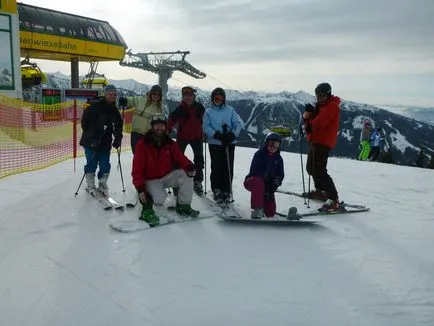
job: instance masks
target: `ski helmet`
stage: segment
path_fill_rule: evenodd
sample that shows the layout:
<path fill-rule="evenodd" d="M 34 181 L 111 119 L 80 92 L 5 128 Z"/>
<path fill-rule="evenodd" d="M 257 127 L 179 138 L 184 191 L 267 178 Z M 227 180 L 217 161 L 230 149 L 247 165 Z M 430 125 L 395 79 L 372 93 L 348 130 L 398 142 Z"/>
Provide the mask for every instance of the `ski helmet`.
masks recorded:
<path fill-rule="evenodd" d="M 153 85 L 150 89 L 149 94 L 151 95 L 152 93 L 156 93 L 162 95 L 162 88 L 158 85 Z"/>
<path fill-rule="evenodd" d="M 167 118 L 164 113 L 159 113 L 154 115 L 153 114 L 151 121 L 151 126 L 158 123 L 163 123 L 167 125 Z"/>
<path fill-rule="evenodd" d="M 211 94 L 211 102 L 215 101 L 214 100 L 214 97 L 218 95 L 223 96 L 224 100 L 223 99 L 223 104 L 224 104 L 226 99 L 226 95 L 225 90 L 220 87 L 218 87 L 214 89 Z"/>
<path fill-rule="evenodd" d="M 194 87 L 188 86 L 184 86 L 183 88 L 182 86 L 181 93 L 182 95 L 189 94 L 194 94 L 192 95 L 196 94 L 196 89 L 192 88 Z"/>
<path fill-rule="evenodd" d="M 270 140 L 275 141 L 279 141 L 277 142 L 281 143 L 282 139 L 281 135 L 279 133 L 275 132 L 271 132 L 269 133 L 268 133 L 265 139 L 266 142 Z"/>
<path fill-rule="evenodd" d="M 328 95 L 326 96 L 331 96 L 332 90 L 331 85 L 328 83 L 319 83 L 315 89 L 315 93 L 316 95 L 323 94 Z"/>

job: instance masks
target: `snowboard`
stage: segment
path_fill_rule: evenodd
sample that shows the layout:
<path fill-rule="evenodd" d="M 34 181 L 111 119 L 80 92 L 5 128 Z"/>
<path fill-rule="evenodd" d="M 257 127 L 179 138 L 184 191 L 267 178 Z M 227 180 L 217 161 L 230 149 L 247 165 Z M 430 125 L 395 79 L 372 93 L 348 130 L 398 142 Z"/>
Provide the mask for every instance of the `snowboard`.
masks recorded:
<path fill-rule="evenodd" d="M 160 224 L 152 227 L 147 223 L 143 221 L 139 220 L 118 221 L 110 223 L 109 226 L 113 229 L 119 232 L 127 233 L 156 228 L 167 225 L 200 220 L 211 218 L 215 216 L 215 215 L 208 213 L 202 213 L 197 217 L 192 217 L 177 215 L 169 216 L 171 215 L 164 216 L 160 213 L 156 213 L 160 216 Z M 176 208 L 171 206 L 166 208 L 170 211 L 174 211 Z"/>
<path fill-rule="evenodd" d="M 356 204 L 347 203 L 343 201 L 339 204 L 341 204 L 341 206 L 350 208 L 359 209 L 357 210 L 362 209 L 369 210 L 369 208 L 367 206 Z M 300 193 L 284 190 L 279 189 L 275 191 L 278 193 L 279 193 L 296 196 L 302 198 L 306 198 L 306 199 L 308 198 L 301 193 Z M 310 200 L 316 201 L 320 201 L 321 200 L 311 198 Z"/>
<path fill-rule="evenodd" d="M 231 222 L 259 224 L 287 225 L 298 225 L 305 224 L 305 225 L 317 223 L 324 220 L 318 219 L 301 219 L 297 217 L 290 219 L 287 218 L 287 214 L 283 216 L 280 216 L 276 214 L 277 216 L 269 218 L 265 217 L 260 219 L 253 219 L 249 217 L 244 217 L 238 211 L 232 203 L 225 203 L 221 205 L 216 203 L 212 198 L 206 196 L 205 198 L 214 206 L 219 208 L 221 211 L 215 214 L 224 221 Z M 296 214 L 296 209 L 294 206 L 295 212 Z"/>
<path fill-rule="evenodd" d="M 283 218 L 275 217 L 269 218 L 265 217 L 260 219 L 255 219 L 242 217 L 231 215 L 230 216 L 224 215 L 219 215 L 220 218 L 225 221 L 230 222 L 246 223 L 253 224 L 259 224 L 282 225 L 290 226 L 303 225 L 311 225 L 320 222 L 325 221 L 322 219 L 289 219 Z"/>

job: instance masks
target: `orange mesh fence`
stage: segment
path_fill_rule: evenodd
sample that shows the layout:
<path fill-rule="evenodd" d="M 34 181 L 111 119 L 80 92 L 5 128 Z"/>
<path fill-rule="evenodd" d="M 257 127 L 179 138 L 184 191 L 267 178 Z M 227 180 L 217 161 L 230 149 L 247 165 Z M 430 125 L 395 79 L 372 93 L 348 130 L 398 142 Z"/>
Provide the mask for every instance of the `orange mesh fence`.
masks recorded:
<path fill-rule="evenodd" d="M 41 105 L 28 103 L 0 95 L 0 179 L 6 176 L 17 173 L 44 168 L 56 163 L 83 155 L 83 151 L 79 144 L 81 133 L 81 118 L 86 104 L 81 102 L 68 102 L 52 105 Z M 124 114 L 124 130 L 131 130 L 132 110 L 126 110 Z M 129 149 L 130 139 L 129 134 L 124 134 L 122 145 L 123 150 Z"/>

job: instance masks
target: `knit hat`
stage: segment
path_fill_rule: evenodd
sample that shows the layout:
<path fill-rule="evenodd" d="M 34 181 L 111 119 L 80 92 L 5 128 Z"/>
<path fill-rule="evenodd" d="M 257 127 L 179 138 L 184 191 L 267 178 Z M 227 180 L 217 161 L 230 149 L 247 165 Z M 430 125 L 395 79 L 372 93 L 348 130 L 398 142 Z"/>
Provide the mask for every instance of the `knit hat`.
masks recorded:
<path fill-rule="evenodd" d="M 104 95 L 105 95 L 111 92 L 116 92 L 117 94 L 117 89 L 114 85 L 110 84 L 106 86 L 104 90 Z"/>

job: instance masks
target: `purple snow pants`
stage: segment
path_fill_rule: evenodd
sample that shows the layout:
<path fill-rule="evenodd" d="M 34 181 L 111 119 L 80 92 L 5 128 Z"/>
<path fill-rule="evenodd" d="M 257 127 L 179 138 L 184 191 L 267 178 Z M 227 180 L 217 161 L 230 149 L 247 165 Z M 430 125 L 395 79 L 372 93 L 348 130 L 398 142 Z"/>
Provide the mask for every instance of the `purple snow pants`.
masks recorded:
<path fill-rule="evenodd" d="M 264 208 L 264 213 L 266 217 L 271 217 L 275 215 L 276 211 L 276 203 L 274 198 L 266 201 L 264 195 L 265 187 L 263 179 L 260 177 L 253 176 L 248 178 L 244 181 L 244 186 L 247 190 L 251 192 L 251 209 L 260 208 Z"/>

